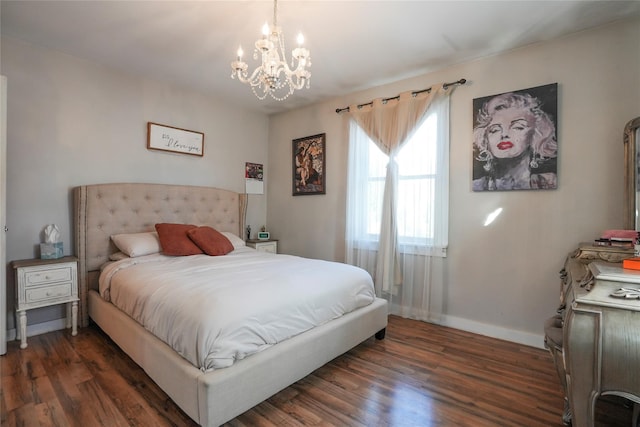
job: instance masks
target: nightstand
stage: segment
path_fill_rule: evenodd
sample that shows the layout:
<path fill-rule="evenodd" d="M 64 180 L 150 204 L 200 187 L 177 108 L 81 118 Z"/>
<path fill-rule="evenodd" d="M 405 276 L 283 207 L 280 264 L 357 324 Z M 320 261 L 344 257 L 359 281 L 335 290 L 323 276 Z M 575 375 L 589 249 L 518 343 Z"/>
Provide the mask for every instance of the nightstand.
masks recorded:
<path fill-rule="evenodd" d="M 277 254 L 277 246 L 278 240 L 268 239 L 270 240 L 257 240 L 254 239 L 246 241 L 246 245 L 255 249 L 262 252 L 267 252 Z"/>
<path fill-rule="evenodd" d="M 57 259 L 30 259 L 11 262 L 11 266 L 15 270 L 17 338 L 21 340 L 20 349 L 27 348 L 27 340 L 26 333 L 27 319 L 26 310 L 65 303 L 67 303 L 67 313 L 66 326 L 72 328 L 72 336 L 77 335 L 78 290 L 77 279 L 77 257 L 68 256 Z"/>

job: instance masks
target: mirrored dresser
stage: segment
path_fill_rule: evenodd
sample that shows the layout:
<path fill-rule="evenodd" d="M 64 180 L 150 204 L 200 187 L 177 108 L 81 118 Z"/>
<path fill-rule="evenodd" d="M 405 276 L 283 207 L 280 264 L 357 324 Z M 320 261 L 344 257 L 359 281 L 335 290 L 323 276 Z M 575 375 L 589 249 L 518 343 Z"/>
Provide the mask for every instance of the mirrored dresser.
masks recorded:
<path fill-rule="evenodd" d="M 561 274 L 561 294 L 558 314 L 545 323 L 545 342 L 552 355 L 566 395 L 564 423 L 571 422 L 573 426 L 593 426 L 596 400 L 601 396 L 616 395 L 635 403 L 632 424 L 638 426 L 640 411 L 640 300 L 634 290 L 640 291 L 640 271 L 622 269 L 622 259 L 633 257 L 633 250 L 613 247 L 599 247 L 582 243 L 579 248 L 568 256 Z M 631 290 L 626 294 L 620 289 Z"/>

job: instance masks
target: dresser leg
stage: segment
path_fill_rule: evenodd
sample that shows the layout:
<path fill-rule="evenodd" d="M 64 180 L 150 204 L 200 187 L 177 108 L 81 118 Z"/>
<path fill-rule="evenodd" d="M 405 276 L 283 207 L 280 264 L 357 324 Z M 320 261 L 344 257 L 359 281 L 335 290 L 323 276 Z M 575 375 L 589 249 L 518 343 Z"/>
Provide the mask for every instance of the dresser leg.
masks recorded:
<path fill-rule="evenodd" d="M 72 336 L 76 336 L 77 334 L 77 323 L 78 305 L 78 301 L 73 301 L 72 304 L 72 309 L 71 307 L 72 315 L 71 317 L 72 321 Z"/>
<path fill-rule="evenodd" d="M 18 312 L 18 328 L 20 332 L 20 338 L 21 342 L 20 347 L 21 349 L 25 349 L 27 346 L 27 338 L 26 329 L 27 321 L 26 310 L 21 310 L 23 311 Z"/>
<path fill-rule="evenodd" d="M 562 416 L 562 420 L 563 424 L 568 426 L 572 424 L 572 414 L 571 409 L 568 398 L 565 397 L 564 402 L 564 407 Z"/>
<path fill-rule="evenodd" d="M 578 427 L 594 427 L 594 417 L 595 403 L 600 394 L 593 396 L 597 390 L 592 390 L 583 385 L 574 388 L 571 404 L 572 418 L 572 425 Z M 577 375 L 581 374 L 574 371 Z"/>

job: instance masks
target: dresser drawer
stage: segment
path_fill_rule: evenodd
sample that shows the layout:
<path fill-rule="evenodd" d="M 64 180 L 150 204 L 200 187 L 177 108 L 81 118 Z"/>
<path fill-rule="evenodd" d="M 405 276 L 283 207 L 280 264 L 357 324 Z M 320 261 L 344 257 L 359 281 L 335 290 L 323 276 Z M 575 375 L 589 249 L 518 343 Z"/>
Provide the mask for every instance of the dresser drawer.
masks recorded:
<path fill-rule="evenodd" d="M 72 294 L 72 284 L 70 281 L 69 283 L 65 283 L 37 288 L 26 289 L 25 302 L 28 304 L 44 302 L 51 300 L 56 300 L 60 298 L 69 298 Z"/>
<path fill-rule="evenodd" d="M 72 277 L 72 266 L 66 266 L 64 267 L 52 268 L 50 267 L 41 271 L 37 270 L 25 271 L 25 286 L 27 287 L 36 286 L 49 283 L 68 281 L 71 281 Z"/>

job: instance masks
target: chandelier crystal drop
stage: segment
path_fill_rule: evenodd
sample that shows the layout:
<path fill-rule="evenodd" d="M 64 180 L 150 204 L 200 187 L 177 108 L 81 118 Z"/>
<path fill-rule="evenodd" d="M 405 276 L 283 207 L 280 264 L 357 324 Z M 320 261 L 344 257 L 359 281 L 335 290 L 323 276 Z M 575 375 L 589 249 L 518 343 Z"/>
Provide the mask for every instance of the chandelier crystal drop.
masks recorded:
<path fill-rule="evenodd" d="M 308 69 L 311 65 L 310 54 L 308 50 L 301 45 L 305 42 L 303 36 L 299 34 L 297 40 L 299 46 L 292 50 L 291 69 L 287 64 L 282 30 L 277 23 L 277 0 L 274 0 L 273 24 L 271 28 L 265 23 L 262 32 L 263 36 L 255 42 L 254 59 L 261 59 L 261 65 L 248 75 L 248 64 L 242 60 L 243 52 L 242 47 L 238 48 L 236 60 L 231 63 L 232 72 L 231 77 L 249 85 L 256 96 L 262 100 L 269 96 L 278 101 L 284 100 L 296 90 L 301 90 L 305 85 L 309 89 L 311 73 Z"/>

